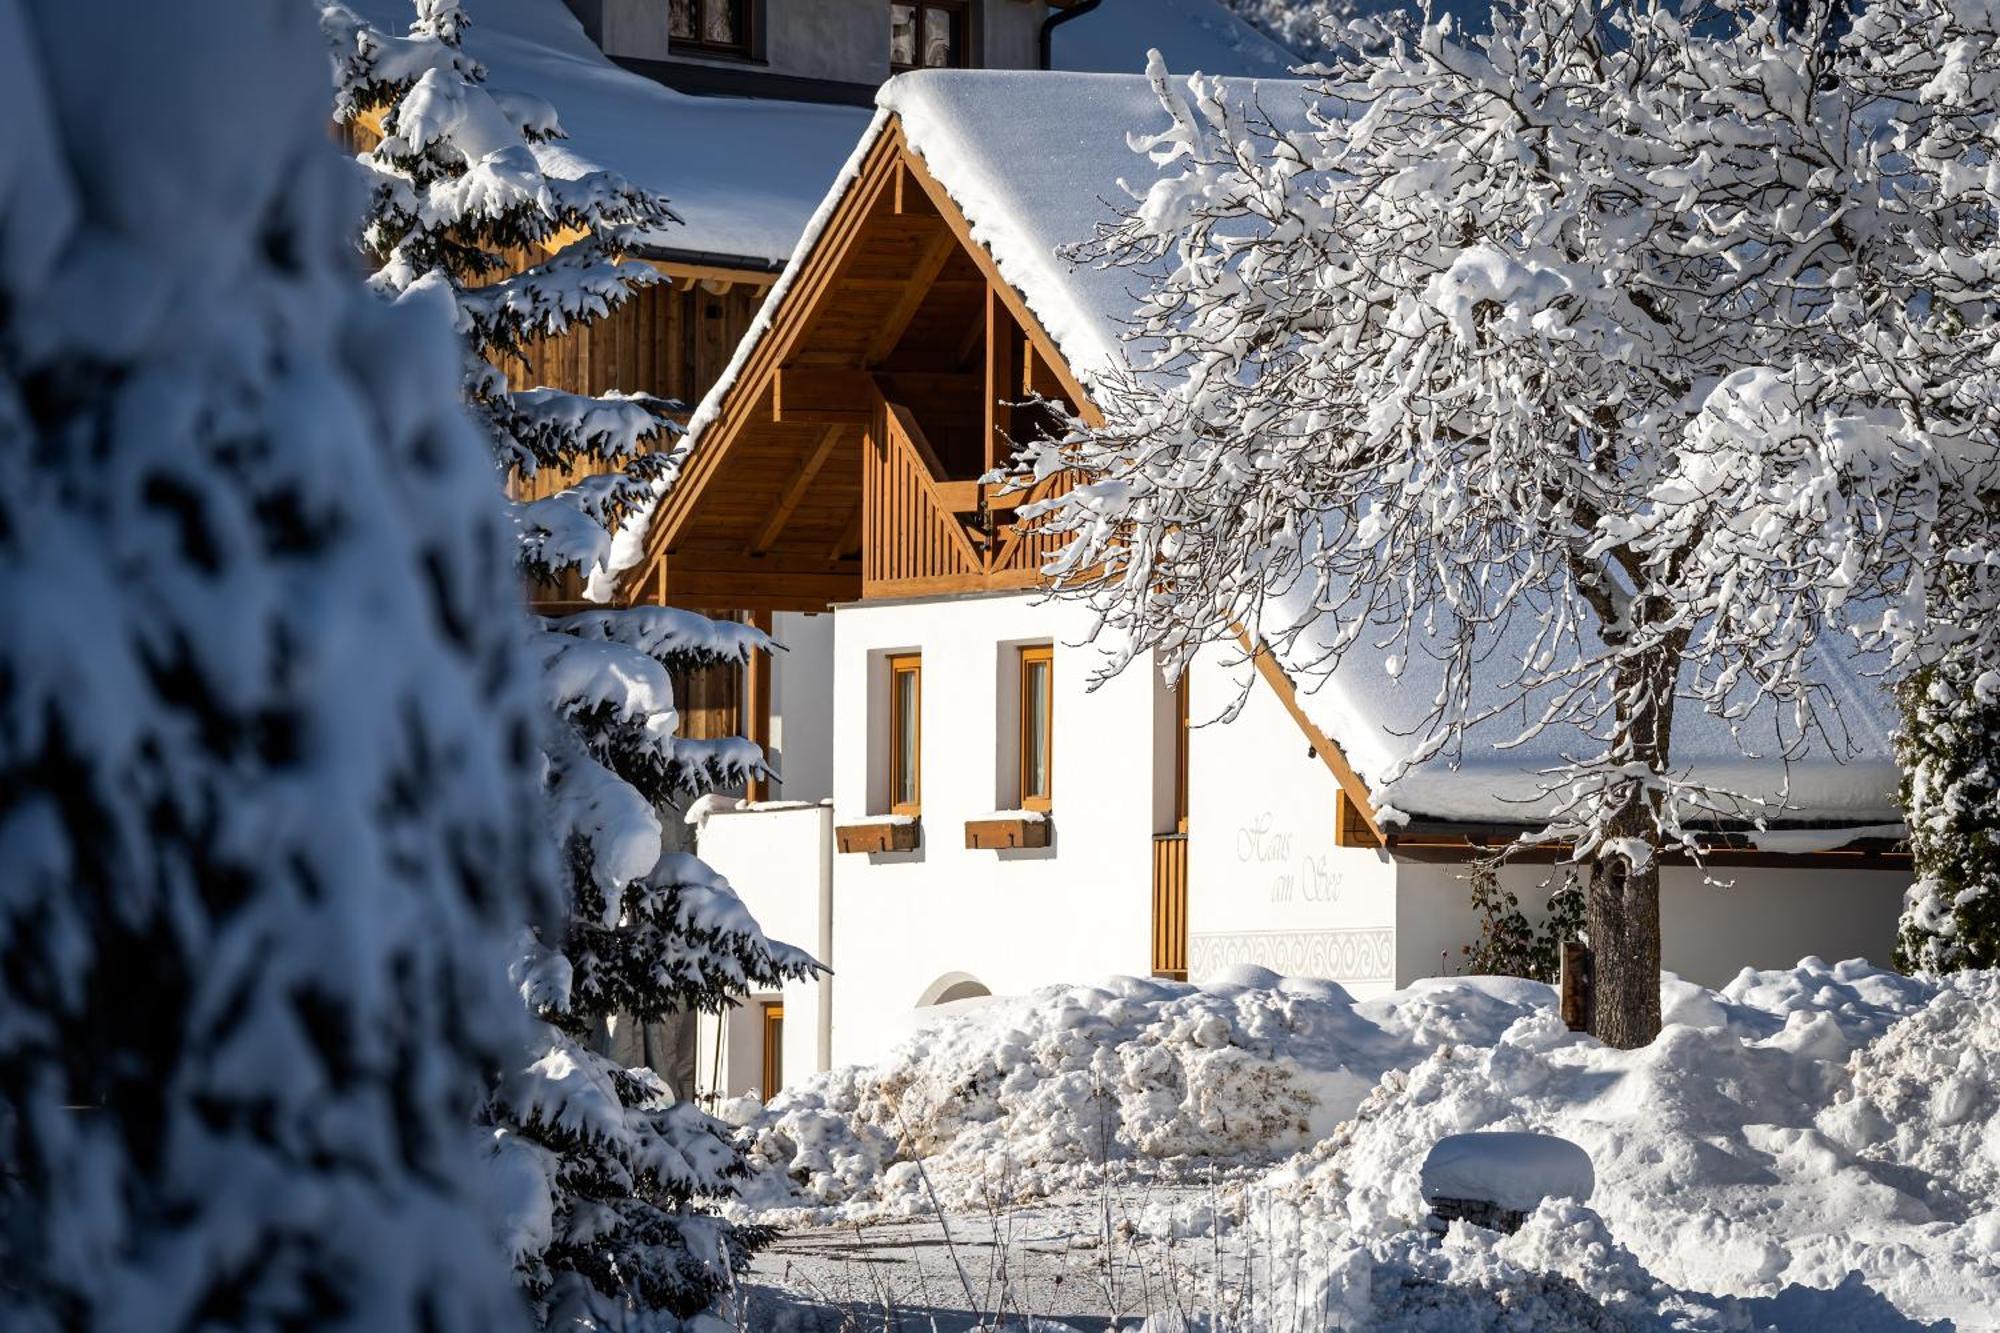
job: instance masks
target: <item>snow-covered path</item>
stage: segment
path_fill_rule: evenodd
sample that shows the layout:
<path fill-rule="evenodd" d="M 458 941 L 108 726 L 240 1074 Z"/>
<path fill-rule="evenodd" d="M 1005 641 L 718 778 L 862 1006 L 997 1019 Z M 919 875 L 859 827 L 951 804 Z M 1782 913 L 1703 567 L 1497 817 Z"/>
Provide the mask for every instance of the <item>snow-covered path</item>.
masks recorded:
<path fill-rule="evenodd" d="M 756 1262 L 747 1310 L 749 1327 L 816 1333 L 861 1325 L 869 1330 L 956 1333 L 997 1317 L 1052 1320 L 1079 1329 L 1101 1330 L 1114 1318 L 1135 1319 L 1170 1305 L 1157 1277 L 1161 1246 L 1118 1233 L 1106 1245 L 1100 1211 L 1087 1201 L 1026 1206 L 999 1215 L 897 1220 L 791 1229 Z"/>

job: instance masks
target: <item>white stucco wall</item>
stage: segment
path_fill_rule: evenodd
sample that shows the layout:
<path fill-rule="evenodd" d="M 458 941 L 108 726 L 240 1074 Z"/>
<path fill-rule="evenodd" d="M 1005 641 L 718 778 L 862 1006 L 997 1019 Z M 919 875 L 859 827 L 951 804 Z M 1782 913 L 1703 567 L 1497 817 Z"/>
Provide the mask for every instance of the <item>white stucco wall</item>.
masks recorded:
<path fill-rule="evenodd" d="M 876 1056 L 908 1029 L 909 1013 L 942 977 L 959 973 L 998 994 L 1149 969 L 1154 764 L 1173 760 L 1154 746 L 1155 674 L 1134 668 L 1087 695 L 1085 676 L 1097 655 L 1075 644 L 1089 624 L 1080 609 L 1017 595 L 897 603 L 869 602 L 836 611 L 834 818 L 842 824 L 883 812 L 886 802 L 886 653 L 922 652 L 922 847 L 911 853 L 834 855 L 834 1061 L 839 1064 Z M 1022 643 L 1053 643 L 1053 845 L 1047 849 L 995 851 L 965 849 L 963 823 L 1015 804 L 1011 764 L 1004 762 L 1014 743 L 1013 652 Z"/>
<path fill-rule="evenodd" d="M 1703 985 L 1722 986 L 1744 967 L 1787 968 L 1809 954 L 1832 960 L 1861 956 L 1887 966 L 1902 896 L 1910 881 L 1907 868 L 1716 866 L 1710 874 L 1728 884 L 1704 883 L 1700 870 L 1677 864 L 1664 869 L 1662 887 L 1662 967 Z M 1464 866 L 1403 862 L 1398 871 L 1397 957 L 1400 982 L 1463 970 L 1462 947 L 1473 939 L 1478 926 L 1470 907 Z M 1503 872 L 1503 885 L 1517 895 L 1526 914 L 1539 925 L 1548 892 L 1542 885 L 1557 868 L 1546 865 L 1512 865 Z"/>
<path fill-rule="evenodd" d="M 1240 690 L 1244 669 L 1218 650 L 1203 654 L 1190 675 L 1190 979 L 1200 981 L 1236 964 L 1255 964 L 1286 974 L 1333 978 L 1361 996 L 1391 988 L 1395 982 L 1395 867 L 1377 851 L 1334 846 L 1337 783 L 1275 694 L 1257 681 L 1233 721 L 1213 721 Z"/>
<path fill-rule="evenodd" d="M 819 801 L 831 797 L 833 766 L 832 736 L 834 615 L 776 614 L 771 635 L 785 650 L 773 655 L 771 742 L 774 765 L 781 775 L 774 794 L 781 800 Z"/>
<path fill-rule="evenodd" d="M 799 809 L 751 810 L 710 815 L 698 838 L 698 853 L 728 880 L 769 936 L 805 949 L 829 964 L 831 809 L 824 805 Z M 720 1087 L 725 1095 L 736 1096 L 762 1083 L 762 1017 L 758 1001 L 781 995 L 785 1006 L 783 1064 L 785 1085 L 794 1085 L 827 1066 L 832 978 L 788 983 L 779 993 L 759 993 L 731 1014 L 728 1025 L 731 1035 L 723 1053 Z M 716 1024 L 703 1020 L 697 1081 L 705 1090 L 712 1085 L 715 1069 Z"/>

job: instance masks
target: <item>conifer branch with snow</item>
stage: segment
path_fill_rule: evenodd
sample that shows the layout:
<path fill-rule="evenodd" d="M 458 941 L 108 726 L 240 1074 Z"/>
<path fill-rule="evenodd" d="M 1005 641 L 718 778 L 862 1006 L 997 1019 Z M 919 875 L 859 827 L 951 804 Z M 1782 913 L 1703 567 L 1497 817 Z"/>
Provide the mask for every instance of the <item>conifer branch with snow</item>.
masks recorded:
<path fill-rule="evenodd" d="M 344 231 L 363 201 L 326 137 L 323 58 L 309 9 L 229 0 L 104 7 L 0 0 L 0 459 L 0 980 L 0 1322 L 8 1330 L 212 1329 L 491 1333 L 525 1323 L 493 1231 L 469 1115 L 487 1072 L 512 1056 L 527 1025 L 503 971 L 522 925 L 556 921 L 553 858 L 540 836 L 534 663 L 524 648 L 510 533 L 482 443 L 452 392 L 460 351 L 443 321 L 372 299 L 356 285 Z"/>
<path fill-rule="evenodd" d="M 526 934 L 512 974 L 539 1034 L 493 1090 L 489 1105 L 494 1173 L 508 1200 L 507 1231 L 519 1277 L 547 1327 L 674 1329 L 715 1306 L 767 1232 L 726 1223 L 702 1203 L 727 1195 L 745 1166 L 728 1130 L 646 1069 L 622 1069 L 592 1047 L 608 1019 L 651 1021 L 692 1010 L 723 1010 L 747 990 L 773 987 L 815 970 L 807 954 L 769 940 L 726 883 L 694 857 L 663 849 L 661 807 L 763 772 L 763 753 L 747 740 L 691 741 L 678 736 L 671 672 L 742 661 L 771 646 L 759 631 L 661 607 L 554 615 L 531 626 L 546 714 L 546 828 L 567 869 L 567 923 L 560 932 Z M 419 0 L 407 35 L 383 35 L 337 4 L 326 8 L 324 28 L 334 50 L 336 118 L 379 117 L 381 140 L 357 159 L 372 184 L 372 206 L 360 245 L 377 266 L 372 285 L 395 302 L 445 305 L 465 344 L 464 397 L 488 428 L 497 480 L 549 467 L 590 474 L 553 496 L 516 506 L 520 570 L 537 579 L 604 572 L 620 525 L 670 484 L 680 464 L 662 402 L 638 394 L 592 398 L 545 388 L 511 392 L 499 368 L 532 337 L 559 336 L 603 317 L 662 275 L 625 254 L 645 234 L 676 221 L 666 200 L 604 171 L 566 179 L 544 173 L 533 147 L 562 136 L 555 110 L 537 99 L 487 88 L 482 69 L 460 44 L 469 17 L 453 0 Z"/>

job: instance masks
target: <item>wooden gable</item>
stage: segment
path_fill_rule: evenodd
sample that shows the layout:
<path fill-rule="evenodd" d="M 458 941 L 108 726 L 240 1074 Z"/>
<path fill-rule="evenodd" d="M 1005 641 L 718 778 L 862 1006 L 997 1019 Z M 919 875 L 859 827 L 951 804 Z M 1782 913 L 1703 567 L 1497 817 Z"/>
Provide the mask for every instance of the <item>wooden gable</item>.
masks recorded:
<path fill-rule="evenodd" d="M 977 481 L 1048 420 L 1047 408 L 1024 404 L 1034 393 L 1092 410 L 1080 386 L 1020 296 L 1003 278 L 953 202 L 912 152 L 893 122 L 879 134 L 825 225 L 742 352 L 739 371 L 648 531 L 646 557 L 627 577 L 628 597 L 699 608 L 815 611 L 858 598 L 1034 586 L 1053 542 L 1017 520 L 1022 503 L 1052 494 L 1067 481 L 1055 477 L 1025 496 Z"/>

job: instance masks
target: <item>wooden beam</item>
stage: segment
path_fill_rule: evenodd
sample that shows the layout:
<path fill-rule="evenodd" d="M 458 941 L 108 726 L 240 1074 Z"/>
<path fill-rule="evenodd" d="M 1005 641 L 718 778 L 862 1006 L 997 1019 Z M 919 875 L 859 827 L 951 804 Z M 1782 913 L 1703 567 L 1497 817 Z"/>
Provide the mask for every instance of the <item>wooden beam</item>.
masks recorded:
<path fill-rule="evenodd" d="M 733 452 L 732 445 L 768 387 L 764 378 L 789 356 L 832 288 L 848 244 L 865 225 L 874 205 L 888 187 L 892 168 L 901 151 L 900 135 L 884 132 L 866 154 L 859 171 L 821 237 L 793 276 L 770 328 L 756 339 L 734 388 L 725 396 L 722 414 L 704 433 L 702 447 L 694 451 L 647 534 L 647 559 L 658 562 L 679 544 L 706 490 Z M 633 575 L 640 579 L 647 573 L 643 564 Z"/>
<path fill-rule="evenodd" d="M 791 424 L 848 425 L 865 426 L 872 418 L 874 387 L 866 375 L 856 371 L 810 367 L 780 367 L 772 371 L 769 380 L 769 409 L 772 422 Z"/>
<path fill-rule="evenodd" d="M 882 361 L 894 351 L 932 288 L 937 277 L 957 246 L 957 239 L 947 227 L 941 227 L 913 268 L 900 297 L 869 344 L 864 356 L 864 365 L 873 366 Z"/>
<path fill-rule="evenodd" d="M 1023 366 L 1024 353 L 1016 348 L 1015 341 L 1019 331 L 997 289 L 989 283 L 985 296 L 984 421 L 984 466 L 989 472 L 1004 464 L 1012 448 L 1013 412 L 1011 405 L 1022 397 L 1018 376 Z"/>
<path fill-rule="evenodd" d="M 1347 803 L 1343 808 L 1337 802 L 1335 832 L 1337 846 L 1380 845 L 1384 835 L 1375 815 L 1367 788 L 1339 748 L 1305 713 L 1298 701 L 1295 685 L 1266 647 L 1252 645 L 1247 634 L 1239 629 L 1238 636 L 1246 652 L 1250 654 L 1257 670 L 1304 733 L 1315 754 L 1335 778 Z M 1344 839 L 1372 839 L 1371 843 Z"/>
<path fill-rule="evenodd" d="M 753 650 L 745 664 L 746 738 L 760 747 L 768 763 L 771 738 L 772 698 L 772 654 L 764 650 Z M 753 802 L 767 800 L 770 796 L 768 778 L 758 776 L 750 779 L 746 786 L 746 798 Z M 750 625 L 768 635 L 772 631 L 772 613 L 768 610 L 752 610 L 748 617 Z"/>
<path fill-rule="evenodd" d="M 689 283 L 706 282 L 741 284 L 758 288 L 767 288 L 775 283 L 779 274 L 767 270 L 757 269 L 738 269 L 712 265 L 692 264 L 666 260 L 645 260 L 651 267 L 677 281 Z"/>
<path fill-rule="evenodd" d="M 832 423 L 824 429 L 820 442 L 809 456 L 800 463 L 780 499 L 778 506 L 750 546 L 749 553 L 756 556 L 767 555 L 845 433 L 842 425 Z"/>
<path fill-rule="evenodd" d="M 975 313 L 957 347 L 954 364 L 961 365 L 967 364 L 973 355 L 984 343 L 987 321 L 986 301 L 982 300 L 980 307 Z"/>
<path fill-rule="evenodd" d="M 865 509 L 865 501 L 857 501 L 852 516 L 829 552 L 829 558 L 836 560 L 843 558 L 848 552 L 857 548 L 860 541 Z"/>
<path fill-rule="evenodd" d="M 898 127 L 893 134 L 910 180 L 922 187 L 940 214 L 995 289 L 1027 338 L 1033 342 L 1064 388 L 1066 398 L 1088 425 L 1102 425 L 1102 415 L 1060 354 L 1055 342 L 1021 297 L 1004 278 L 991 254 L 973 238 L 968 220 L 907 144 Z"/>
<path fill-rule="evenodd" d="M 936 208 L 922 188 L 913 182 L 905 165 L 899 161 L 895 174 L 893 200 L 894 213 L 900 216 L 934 217 L 938 215 Z"/>

